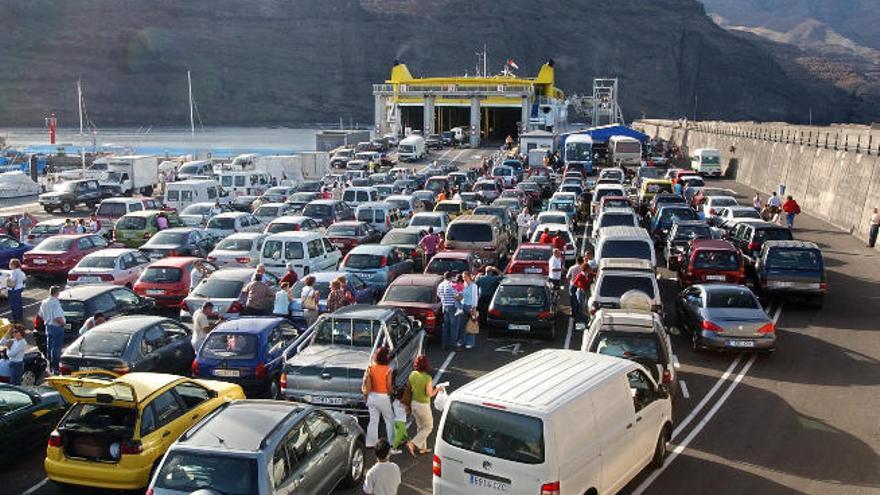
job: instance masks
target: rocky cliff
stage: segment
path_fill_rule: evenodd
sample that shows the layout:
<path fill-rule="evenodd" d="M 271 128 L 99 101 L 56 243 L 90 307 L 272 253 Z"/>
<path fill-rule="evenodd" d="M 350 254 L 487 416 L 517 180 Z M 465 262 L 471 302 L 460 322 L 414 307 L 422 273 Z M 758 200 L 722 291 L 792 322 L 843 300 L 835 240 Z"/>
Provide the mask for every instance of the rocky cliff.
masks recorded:
<path fill-rule="evenodd" d="M 415 75 L 464 73 L 476 64 L 475 51 L 488 43 L 490 65 L 499 68 L 505 59 L 516 59 L 523 74 L 533 74 L 548 57 L 556 61 L 559 86 L 568 92 L 589 92 L 593 76 L 619 76 L 626 118 L 642 115 L 679 117 L 693 114 L 695 101 L 698 118 L 805 121 L 811 105 L 815 122 L 872 119 L 871 110 L 845 90 L 821 81 L 807 85 L 754 40 L 734 36 L 713 23 L 697 0 L 556 0 L 552 2 L 471 0 L 115 0 L 5 0 L 0 6 L 5 31 L 0 38 L 0 125 L 39 125 L 50 111 L 56 111 L 64 126 L 76 120 L 76 79 L 82 78 L 89 118 L 97 125 L 183 125 L 188 122 L 186 71 L 191 70 L 199 117 L 205 125 L 239 124 L 288 125 L 353 118 L 365 122 L 372 120 L 371 84 L 385 80 L 394 58 L 406 62 Z"/>

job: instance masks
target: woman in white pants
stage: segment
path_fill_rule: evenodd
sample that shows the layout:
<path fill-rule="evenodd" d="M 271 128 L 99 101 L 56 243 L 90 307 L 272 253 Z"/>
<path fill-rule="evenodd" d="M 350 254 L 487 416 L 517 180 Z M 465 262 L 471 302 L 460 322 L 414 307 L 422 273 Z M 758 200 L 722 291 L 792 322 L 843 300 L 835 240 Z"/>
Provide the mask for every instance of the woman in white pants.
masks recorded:
<path fill-rule="evenodd" d="M 429 361 L 425 355 L 418 355 L 414 362 L 413 370 L 409 377 L 409 383 L 412 390 L 412 396 L 410 407 L 417 426 L 417 432 L 407 447 L 412 455 L 429 453 L 431 449 L 427 447 L 427 440 L 433 428 L 433 416 L 430 401 L 442 388 L 434 388 L 429 371 Z"/>
<path fill-rule="evenodd" d="M 386 433 L 389 443 L 393 443 L 394 429 L 394 414 L 392 406 L 391 397 L 393 390 L 391 370 L 389 366 L 389 349 L 383 346 L 377 349 L 372 362 L 365 372 L 362 387 L 369 413 L 369 420 L 366 438 L 366 448 L 374 448 L 378 440 L 379 421 L 380 417 L 384 420 Z"/>

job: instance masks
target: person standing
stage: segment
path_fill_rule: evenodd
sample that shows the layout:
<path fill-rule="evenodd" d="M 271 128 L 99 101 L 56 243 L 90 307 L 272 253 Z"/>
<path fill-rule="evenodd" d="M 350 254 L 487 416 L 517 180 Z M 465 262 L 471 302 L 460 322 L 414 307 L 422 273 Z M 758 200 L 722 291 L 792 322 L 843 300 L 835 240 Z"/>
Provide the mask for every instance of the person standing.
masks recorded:
<path fill-rule="evenodd" d="M 92 213 L 89 219 L 88 226 L 88 231 L 97 234 L 100 230 L 101 226 L 96 214 Z"/>
<path fill-rule="evenodd" d="M 169 228 L 169 223 L 167 218 L 164 212 L 158 214 L 156 220 L 157 229 L 161 231 L 161 230 L 165 230 Z"/>
<path fill-rule="evenodd" d="M 580 324 L 580 317 L 583 313 L 583 308 L 581 308 L 577 293 L 578 288 L 575 284 L 576 277 L 584 270 L 582 266 L 584 260 L 582 254 L 576 257 L 576 261 L 569 269 L 566 276 L 569 286 L 570 304 L 572 317 L 576 323 Z"/>
<path fill-rule="evenodd" d="M 753 206 L 756 210 L 760 212 L 763 206 L 762 203 L 761 199 L 760 194 L 756 192 L 754 197 L 753 200 Z"/>
<path fill-rule="evenodd" d="M 19 236 L 19 241 L 25 244 L 28 234 L 30 233 L 36 222 L 34 216 L 27 212 L 23 212 L 18 220 Z"/>
<path fill-rule="evenodd" d="M 6 345 L 6 354 L 5 359 L 9 361 L 10 377 L 10 384 L 20 386 L 24 368 L 23 361 L 27 348 L 27 343 L 24 337 L 25 328 L 19 324 L 14 324 L 7 335 L 0 339 L 0 345 Z"/>
<path fill-rule="evenodd" d="M 552 245 L 553 243 L 553 237 L 555 237 L 550 234 L 549 228 L 545 227 L 544 230 L 539 239 L 539 244 Z"/>
<path fill-rule="evenodd" d="M 300 294 L 306 328 L 310 328 L 314 324 L 318 317 L 319 311 L 319 305 L 320 295 L 318 290 L 314 286 L 316 278 L 310 275 L 303 280 L 304 286 Z"/>
<path fill-rule="evenodd" d="M 469 271 L 464 271 L 462 274 L 464 285 L 461 295 L 461 304 L 463 313 L 460 317 L 459 335 L 464 344 L 465 349 L 474 349 L 476 342 L 476 334 L 467 332 L 466 328 L 470 320 L 476 320 L 477 310 L 479 299 L 479 288 Z"/>
<path fill-rule="evenodd" d="M 429 370 L 430 366 L 426 355 L 422 354 L 414 359 L 413 370 L 409 376 L 408 381 L 412 392 L 411 407 L 412 414 L 416 424 L 417 432 L 408 447 L 412 455 L 429 453 L 430 450 L 427 445 L 427 441 L 433 429 L 433 416 L 430 401 L 443 387 L 434 388 Z"/>
<path fill-rule="evenodd" d="M 560 287 L 564 262 L 561 250 L 554 248 L 553 250 L 553 254 L 549 260 L 549 273 L 548 277 L 550 281 L 557 290 Z"/>
<path fill-rule="evenodd" d="M 455 314 L 456 308 L 456 304 L 460 298 L 458 291 L 455 288 L 452 281 L 453 273 L 447 271 L 444 275 L 444 279 L 439 285 L 437 289 L 437 295 L 441 302 L 443 313 L 442 342 L 443 350 L 448 351 L 452 349 L 456 346 L 458 339 L 457 331 L 458 327 Z"/>
<path fill-rule="evenodd" d="M 369 413 L 369 422 L 367 428 L 365 444 L 367 448 L 374 448 L 377 444 L 380 418 L 384 421 L 387 439 L 389 443 L 393 442 L 394 426 L 394 414 L 391 401 L 391 395 L 393 388 L 391 370 L 389 366 L 390 358 L 388 346 L 381 346 L 375 352 L 371 363 L 365 372 L 362 385 L 362 390 Z"/>
<path fill-rule="evenodd" d="M 213 303 L 209 302 L 205 302 L 200 309 L 196 310 L 193 315 L 193 332 L 191 338 L 191 342 L 196 355 L 201 346 L 216 323 L 211 323 L 211 318 L 216 318 L 222 321 L 222 316 L 215 313 Z"/>
<path fill-rule="evenodd" d="M 279 284 L 284 283 L 288 283 L 288 285 L 292 287 L 298 281 L 298 276 L 295 270 L 293 262 L 289 262 L 286 267 L 288 269 L 279 281 Z"/>
<path fill-rule="evenodd" d="M 782 208 L 786 215 L 786 222 L 789 229 L 792 230 L 795 217 L 801 213 L 800 207 L 790 194 L 788 195 L 785 202 L 783 203 Z"/>
<path fill-rule="evenodd" d="M 362 490 L 365 495 L 396 495 L 401 482 L 401 472 L 399 467 L 395 463 L 390 462 L 391 446 L 385 439 L 380 439 L 375 446 L 375 453 L 378 460 L 366 473 Z"/>
<path fill-rule="evenodd" d="M 64 332 L 64 328 L 66 324 L 66 320 L 62 306 L 58 297 L 62 288 L 58 286 L 52 286 L 49 291 L 49 297 L 42 301 L 38 310 L 38 314 L 44 323 L 47 339 L 46 345 L 50 369 L 52 373 L 57 375 L 59 371 L 60 356 L 63 348 Z"/>
<path fill-rule="evenodd" d="M 878 232 L 880 232 L 880 208 L 875 207 L 873 210 L 873 214 L 871 218 L 869 234 L 869 239 L 867 247 L 874 248 L 878 236 Z"/>
<path fill-rule="evenodd" d="M 9 261 L 10 274 L 7 280 L 7 291 L 10 308 L 11 316 L 13 322 L 22 323 L 24 319 L 23 313 L 22 294 L 25 287 L 26 276 L 21 268 L 21 260 L 14 258 Z"/>
<path fill-rule="evenodd" d="M 528 208 L 524 208 L 517 217 L 518 235 L 519 242 L 527 242 L 527 237 L 526 239 L 531 222 L 531 215 Z"/>
<path fill-rule="evenodd" d="M 245 304 L 241 314 L 246 315 L 264 315 L 269 314 L 273 307 L 275 299 L 275 293 L 263 280 L 263 276 L 259 273 L 254 273 L 252 280 L 241 292 L 246 295 Z"/>
<path fill-rule="evenodd" d="M 348 295 L 338 279 L 336 279 L 331 282 L 327 302 L 327 311 L 331 313 L 349 304 Z"/>
<path fill-rule="evenodd" d="M 290 285 L 283 281 L 279 286 L 279 290 L 276 290 L 273 308 L 273 315 L 285 317 L 290 317 L 290 303 L 292 300 L 290 289 Z"/>
<path fill-rule="evenodd" d="M 767 204 L 769 206 L 778 210 L 781 206 L 782 202 L 776 191 L 773 191 L 770 198 L 768 199 Z"/>
<path fill-rule="evenodd" d="M 199 259 L 193 263 L 193 267 L 190 272 L 190 291 L 194 288 L 205 278 L 209 275 L 208 270 L 203 261 Z"/>
<path fill-rule="evenodd" d="M 425 252 L 425 263 L 427 263 L 438 251 L 440 243 L 440 238 L 434 231 L 433 225 L 428 228 L 428 234 L 423 237 L 419 242 L 419 247 Z"/>

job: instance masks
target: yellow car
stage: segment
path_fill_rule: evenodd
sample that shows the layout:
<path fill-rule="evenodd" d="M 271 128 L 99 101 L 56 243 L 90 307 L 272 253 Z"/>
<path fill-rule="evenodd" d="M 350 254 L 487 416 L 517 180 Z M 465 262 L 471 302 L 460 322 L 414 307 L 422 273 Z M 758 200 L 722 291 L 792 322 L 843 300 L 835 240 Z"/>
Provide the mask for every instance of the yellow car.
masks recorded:
<path fill-rule="evenodd" d="M 224 382 L 193 379 L 169 374 L 149 373 L 129 373 L 112 380 L 76 377 L 52 377 L 47 380 L 72 406 L 49 437 L 44 466 L 48 479 L 60 483 L 118 490 L 135 490 L 147 486 L 153 469 L 173 442 L 192 425 L 222 405 L 245 396 L 239 385 Z"/>
<path fill-rule="evenodd" d="M 671 180 L 665 179 L 643 179 L 638 195 L 640 204 L 649 204 L 655 195 L 659 193 L 673 193 L 673 185 Z"/>
<path fill-rule="evenodd" d="M 471 211 L 462 200 L 445 200 L 438 202 L 433 211 L 436 212 L 444 212 L 448 214 L 450 219 L 451 220 L 461 215 L 470 213 Z"/>

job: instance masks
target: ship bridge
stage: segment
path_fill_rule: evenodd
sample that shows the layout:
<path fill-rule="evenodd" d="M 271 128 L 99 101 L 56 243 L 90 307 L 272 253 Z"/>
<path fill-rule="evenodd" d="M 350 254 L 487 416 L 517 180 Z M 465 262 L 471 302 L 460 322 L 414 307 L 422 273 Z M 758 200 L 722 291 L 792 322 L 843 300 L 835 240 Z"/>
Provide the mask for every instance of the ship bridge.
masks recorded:
<path fill-rule="evenodd" d="M 555 71 L 552 59 L 543 65 L 536 77 L 519 77 L 507 71 L 495 76 L 471 76 L 415 78 L 405 64 L 397 63 L 392 68 L 390 78 L 383 84 L 373 84 L 375 103 L 375 131 L 378 136 L 388 133 L 405 134 L 407 130 L 420 130 L 423 135 L 438 133 L 457 127 L 465 129 L 472 147 L 477 147 L 482 140 L 504 140 L 508 135 L 516 137 L 520 131 L 535 129 L 556 130 L 567 120 L 567 104 L 564 93 L 555 86 Z"/>

